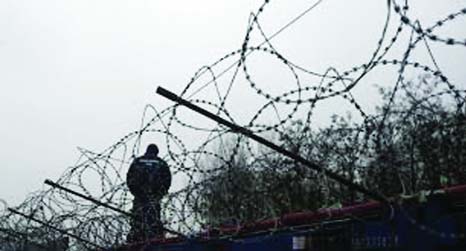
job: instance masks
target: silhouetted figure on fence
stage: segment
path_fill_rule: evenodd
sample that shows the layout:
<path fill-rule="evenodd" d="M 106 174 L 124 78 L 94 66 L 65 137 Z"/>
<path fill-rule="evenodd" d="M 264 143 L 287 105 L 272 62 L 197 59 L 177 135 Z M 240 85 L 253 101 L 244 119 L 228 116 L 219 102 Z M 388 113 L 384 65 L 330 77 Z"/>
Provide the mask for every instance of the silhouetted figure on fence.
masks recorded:
<path fill-rule="evenodd" d="M 161 213 L 160 200 L 166 195 L 171 184 L 171 174 L 168 165 L 165 161 L 158 157 L 158 147 L 154 144 L 150 144 L 147 149 L 144 155 L 135 159 L 131 164 L 127 174 L 127 186 L 134 197 L 132 212 L 131 229 L 126 242 L 143 241 L 157 236 L 161 237 L 164 233 L 161 221 Z"/>

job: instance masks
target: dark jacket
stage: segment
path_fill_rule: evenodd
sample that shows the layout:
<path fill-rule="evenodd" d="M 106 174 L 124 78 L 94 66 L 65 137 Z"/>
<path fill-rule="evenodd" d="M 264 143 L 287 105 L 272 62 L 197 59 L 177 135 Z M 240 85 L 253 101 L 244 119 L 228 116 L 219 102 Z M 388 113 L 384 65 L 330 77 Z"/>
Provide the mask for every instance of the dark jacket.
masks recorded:
<path fill-rule="evenodd" d="M 131 164 L 127 174 L 127 185 L 130 191 L 134 196 L 136 200 L 142 201 L 159 200 L 168 193 L 168 190 L 171 184 L 171 174 L 167 163 L 159 157 L 145 155 L 135 159 Z"/>

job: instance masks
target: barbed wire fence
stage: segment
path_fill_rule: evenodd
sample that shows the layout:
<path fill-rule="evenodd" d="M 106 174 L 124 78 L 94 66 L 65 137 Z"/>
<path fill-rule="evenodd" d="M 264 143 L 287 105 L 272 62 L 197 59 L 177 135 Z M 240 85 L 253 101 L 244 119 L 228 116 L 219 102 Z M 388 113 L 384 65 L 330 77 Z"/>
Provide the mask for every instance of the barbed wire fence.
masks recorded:
<path fill-rule="evenodd" d="M 367 188 L 375 190 L 388 197 L 394 195 L 411 196 L 424 189 L 437 188 L 445 183 L 452 185 L 466 183 L 464 154 L 465 139 L 465 84 L 452 81 L 438 64 L 430 48 L 431 44 L 465 51 L 466 41 L 464 37 L 447 37 L 436 33 L 439 28 L 465 18 L 466 8 L 455 10 L 431 24 L 421 22 L 411 14 L 411 1 L 388 0 L 384 2 L 386 17 L 373 52 L 367 61 L 343 71 L 331 66 L 321 73 L 298 65 L 277 49 L 271 40 L 320 6 L 324 1 L 315 2 L 275 33 L 269 35 L 264 31 L 261 17 L 269 6 L 281 2 L 266 0 L 251 17 L 241 48 L 222 57 L 212 64 L 199 69 L 179 95 L 193 104 L 200 106 L 225 119 L 239 125 L 323 166 Z M 176 103 L 162 110 L 147 105 L 139 129 L 129 133 L 100 153 L 79 147 L 80 158 L 54 183 L 129 213 L 132 198 L 125 184 L 126 172 L 130 163 L 146 142 L 156 141 L 170 166 L 174 183 L 169 194 L 163 201 L 163 220 L 166 227 L 188 236 L 195 236 L 203 231 L 224 225 L 238 225 L 248 222 L 276 218 L 286 213 L 298 210 L 312 210 L 344 203 L 368 200 L 364 196 L 344 188 L 321 173 L 313 171 L 264 147 L 224 126 L 196 115 Z M 0 237 L 14 243 L 26 239 L 31 242 L 44 243 L 62 238 L 63 233 L 55 230 L 60 229 L 77 237 L 71 239 L 71 249 L 117 246 L 124 244 L 129 230 L 129 216 L 53 187 L 32 194 L 24 202 L 13 208 L 29 217 L 9 212 L 7 203 L 1 200 Z M 431 145 L 447 144 L 440 139 L 451 139 L 450 145 L 454 145 L 439 155 L 446 167 L 439 175 L 443 179 L 434 184 L 428 180 L 438 180 L 428 164 L 421 161 L 410 147 L 429 144 L 421 139 L 407 140 L 405 145 L 396 143 L 422 135 L 413 133 L 424 130 L 438 140 Z M 254 73 L 254 58 L 257 54 L 269 56 L 286 68 L 293 81 L 279 84 L 282 89 L 277 95 L 274 88 L 261 82 Z M 381 89 L 379 108 L 365 107 L 361 101 L 367 98 L 353 93 L 374 70 L 393 75 L 395 81 L 390 81 Z M 319 129 L 315 124 L 317 109 L 330 103 L 343 104 L 356 120 L 335 115 L 330 125 Z M 429 232 L 447 238 L 464 238 L 464 234 L 442 233 L 409 217 L 412 223 Z M 425 45 L 431 64 L 417 60 L 413 51 Z M 259 104 L 257 109 L 240 98 L 249 95 Z M 392 58 L 394 48 L 401 45 L 405 47 L 401 56 Z M 381 168 L 381 164 L 405 166 L 407 168 Z M 386 190 L 382 180 L 387 180 L 394 191 Z M 259 37 L 261 42 L 254 42 Z"/>

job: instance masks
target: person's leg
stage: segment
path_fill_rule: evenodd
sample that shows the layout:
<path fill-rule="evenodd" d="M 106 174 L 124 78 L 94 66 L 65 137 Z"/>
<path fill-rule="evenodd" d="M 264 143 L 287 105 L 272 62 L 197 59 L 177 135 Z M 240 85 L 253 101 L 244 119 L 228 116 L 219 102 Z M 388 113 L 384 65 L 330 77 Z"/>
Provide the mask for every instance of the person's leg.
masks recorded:
<path fill-rule="evenodd" d="M 146 211 L 148 212 L 147 216 L 148 226 L 148 232 L 149 238 L 153 238 L 156 237 L 161 238 L 163 233 L 161 226 L 160 215 L 161 212 L 160 207 L 160 202 L 158 201 L 152 201 L 150 205 L 150 208 Z"/>
<path fill-rule="evenodd" d="M 164 238 L 164 235 L 163 224 L 161 220 L 161 210 L 160 201 L 158 201 L 155 206 L 154 208 L 155 224 L 155 234 L 160 238 Z"/>
<path fill-rule="evenodd" d="M 127 243 L 142 241 L 144 238 L 144 208 L 143 204 L 137 201 L 133 201 L 133 206 L 131 210 L 131 214 L 132 214 L 130 221 L 130 231 L 128 234 L 127 239 Z"/>

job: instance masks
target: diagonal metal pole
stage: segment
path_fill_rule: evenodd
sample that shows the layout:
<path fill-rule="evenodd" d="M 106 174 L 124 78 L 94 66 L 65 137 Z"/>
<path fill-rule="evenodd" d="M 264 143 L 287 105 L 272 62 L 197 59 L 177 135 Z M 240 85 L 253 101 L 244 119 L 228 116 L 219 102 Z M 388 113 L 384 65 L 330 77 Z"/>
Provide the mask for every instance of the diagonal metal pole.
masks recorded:
<path fill-rule="evenodd" d="M 131 216 L 131 213 L 129 213 L 116 207 L 110 205 L 102 202 L 91 197 L 86 195 L 84 195 L 68 188 L 62 186 L 48 179 L 47 178 L 44 182 L 44 183 L 53 187 L 59 189 L 76 196 L 89 201 L 95 204 L 112 210 L 125 215 L 127 216 Z"/>
<path fill-rule="evenodd" d="M 95 204 L 112 210 L 125 215 L 131 217 L 134 215 L 130 213 L 125 211 L 118 208 L 102 202 L 91 197 L 77 192 L 68 188 L 62 186 L 48 179 L 47 178 L 44 182 L 44 183 L 53 187 L 59 189 L 76 196 L 89 201 Z M 174 234 L 184 238 L 188 238 L 186 236 L 181 233 L 178 232 L 167 228 L 163 226 L 161 228 L 166 231 L 172 234 Z"/>
<path fill-rule="evenodd" d="M 348 187 L 349 188 L 362 193 L 371 198 L 382 203 L 389 203 L 387 199 L 382 195 L 374 191 L 369 190 L 366 188 L 349 180 L 342 176 L 328 169 L 326 169 L 308 160 L 303 157 L 273 143 L 255 134 L 250 130 L 230 122 L 200 107 L 195 105 L 171 92 L 161 87 L 158 87 L 156 92 L 160 95 L 164 97 L 188 108 L 202 115 L 230 128 L 234 132 L 242 134 L 254 140 L 259 143 L 264 145 L 294 160 L 316 171 L 324 173 L 328 177 Z"/>
<path fill-rule="evenodd" d="M 64 230 L 51 225 L 48 223 L 41 220 L 37 219 L 33 217 L 20 212 L 14 209 L 10 208 L 8 208 L 9 211 L 13 213 L 21 216 L 40 224 L 45 226 L 46 227 L 61 233 L 65 235 L 69 236 L 79 241 L 90 245 L 100 249 L 103 250 L 104 250 L 104 248 L 96 244 L 82 238 L 72 233 L 70 233 Z"/>

